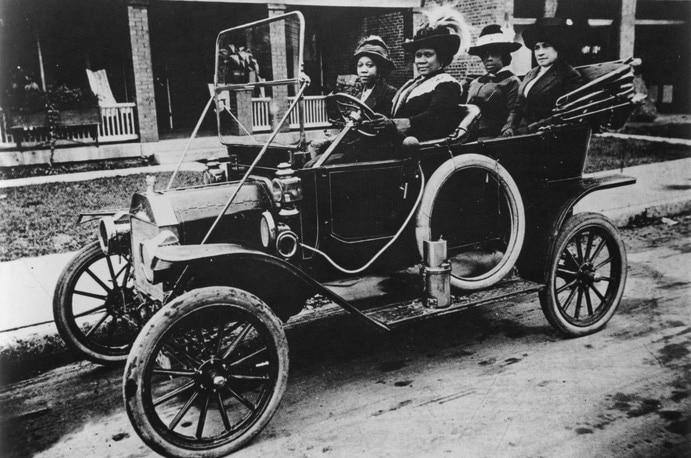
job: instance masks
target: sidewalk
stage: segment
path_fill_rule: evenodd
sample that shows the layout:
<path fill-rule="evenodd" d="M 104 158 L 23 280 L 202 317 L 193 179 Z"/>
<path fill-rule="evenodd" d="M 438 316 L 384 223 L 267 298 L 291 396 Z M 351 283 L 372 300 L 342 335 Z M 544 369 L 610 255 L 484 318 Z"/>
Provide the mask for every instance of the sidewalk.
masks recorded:
<path fill-rule="evenodd" d="M 34 258 L 27 258 L 0 264 L 0 360 L 0 364 L 10 364 L 21 355 L 43 355 L 47 352 L 65 351 L 53 323 L 52 306 L 52 296 L 59 274 L 75 253 L 64 253 Z M 637 177 L 636 185 L 596 192 L 588 196 L 575 207 L 577 212 L 591 211 L 605 214 L 619 226 L 624 226 L 634 218 L 643 215 L 650 217 L 674 214 L 691 209 L 691 158 L 596 173 L 591 176 L 619 173 Z"/>

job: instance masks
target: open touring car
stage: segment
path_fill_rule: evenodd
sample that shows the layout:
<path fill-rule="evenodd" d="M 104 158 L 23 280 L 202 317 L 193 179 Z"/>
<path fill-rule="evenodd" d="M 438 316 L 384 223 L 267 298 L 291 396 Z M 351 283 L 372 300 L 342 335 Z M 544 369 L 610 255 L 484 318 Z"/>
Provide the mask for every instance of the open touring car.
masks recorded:
<path fill-rule="evenodd" d="M 228 156 L 208 168 L 204 185 L 182 188 L 158 189 L 152 180 L 145 191 L 134 194 L 129 210 L 101 218 L 97 242 L 84 248 L 62 274 L 54 299 L 55 318 L 63 338 L 92 362 L 109 363 L 127 360 L 124 376 L 124 397 L 131 422 L 140 437 L 157 452 L 172 456 L 221 456 L 240 448 L 260 432 L 276 411 L 287 384 L 289 358 L 284 326 L 316 294 L 344 309 L 375 330 L 386 331 L 401 325 L 503 300 L 520 294 L 537 293 L 547 320 L 565 336 L 581 336 L 601 330 L 614 314 L 624 291 L 627 264 L 624 246 L 615 226 L 600 214 L 573 212 L 574 204 L 591 192 L 636 182 L 628 176 L 583 177 L 592 129 L 625 119 L 632 106 L 632 73 L 629 63 L 615 62 L 580 68 L 588 83 L 559 100 L 551 121 L 532 133 L 515 137 L 466 141 L 479 109 L 461 105 L 465 117 L 452 137 L 419 143 L 414 137 L 395 142 L 368 130 L 366 120 L 375 115 L 355 98 L 337 93 L 327 99 L 335 133 L 324 153 L 314 158 L 305 137 L 302 63 L 303 17 L 296 12 L 222 31 L 217 39 L 217 70 L 213 92 L 220 140 L 228 146 Z M 252 79 L 228 73 L 221 51 L 231 46 L 252 51 Z M 269 101 L 272 131 L 256 132 L 243 120 L 254 96 Z"/>

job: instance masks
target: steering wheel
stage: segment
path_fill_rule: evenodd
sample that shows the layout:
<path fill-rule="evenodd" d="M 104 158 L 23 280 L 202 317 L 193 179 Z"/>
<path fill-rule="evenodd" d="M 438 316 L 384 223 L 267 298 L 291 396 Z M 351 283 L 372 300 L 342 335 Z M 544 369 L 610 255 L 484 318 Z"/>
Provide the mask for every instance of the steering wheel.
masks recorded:
<path fill-rule="evenodd" d="M 357 98 L 345 93 L 336 93 L 326 96 L 327 108 L 329 117 L 334 116 L 344 122 L 350 121 L 354 123 L 354 129 L 363 135 L 371 137 L 375 136 L 379 133 L 367 125 L 362 124 L 363 121 L 370 121 L 376 118 L 377 114 L 369 107 Z"/>

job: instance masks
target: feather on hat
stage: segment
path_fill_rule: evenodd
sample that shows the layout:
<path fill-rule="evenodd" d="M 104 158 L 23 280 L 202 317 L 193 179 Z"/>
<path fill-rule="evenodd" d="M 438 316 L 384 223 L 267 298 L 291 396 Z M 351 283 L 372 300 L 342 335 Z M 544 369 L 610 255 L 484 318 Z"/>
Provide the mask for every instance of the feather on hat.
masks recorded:
<path fill-rule="evenodd" d="M 466 53 L 470 42 L 470 30 L 465 20 L 458 10 L 446 5 L 425 11 L 426 20 L 416 32 L 412 40 L 405 41 L 402 45 L 405 51 L 413 52 L 419 49 L 428 47 L 436 50 L 445 66 L 460 52 Z"/>

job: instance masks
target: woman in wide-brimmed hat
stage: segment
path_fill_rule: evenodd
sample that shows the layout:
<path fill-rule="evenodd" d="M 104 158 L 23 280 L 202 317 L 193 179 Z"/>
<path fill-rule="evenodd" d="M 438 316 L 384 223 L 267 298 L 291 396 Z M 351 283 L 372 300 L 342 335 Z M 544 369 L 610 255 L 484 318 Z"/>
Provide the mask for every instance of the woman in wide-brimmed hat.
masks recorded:
<path fill-rule="evenodd" d="M 372 35 L 362 40 L 353 55 L 352 62 L 361 84 L 359 91 L 355 95 L 374 111 L 378 113 L 390 113 L 392 101 L 397 89 L 386 83 L 385 78 L 395 66 L 389 56 L 388 47 L 382 38 L 376 35 Z"/>
<path fill-rule="evenodd" d="M 550 117 L 556 101 L 561 96 L 579 87 L 583 82 L 580 73 L 568 64 L 564 56 L 571 38 L 569 28 L 565 20 L 558 18 L 539 18 L 535 24 L 524 31 L 522 36 L 526 47 L 532 50 L 538 65 L 527 73 L 519 89 L 519 101 L 522 113 L 522 125 L 529 131 L 533 129 L 529 126 Z"/>
<path fill-rule="evenodd" d="M 394 129 L 401 134 L 415 137 L 420 141 L 445 137 L 451 134 L 458 125 L 461 115 L 458 105 L 461 100 L 461 87 L 459 82 L 445 71 L 445 67 L 449 65 L 462 47 L 468 45 L 469 41 L 468 27 L 459 12 L 449 7 L 441 7 L 426 12 L 427 20 L 416 32 L 412 40 L 405 41 L 402 45 L 404 50 L 414 54 L 418 76 L 410 80 L 399 90 L 394 98 L 390 117 L 382 117 L 371 122 L 376 129 Z"/>
<path fill-rule="evenodd" d="M 480 57 L 487 73 L 471 82 L 468 91 L 467 103 L 479 106 L 481 111 L 478 126 L 477 137 L 513 136 L 518 127 L 520 121 L 518 97 L 519 79 L 508 67 L 512 60 L 511 53 L 519 49 L 522 45 L 514 42 L 506 36 L 499 25 L 493 24 L 483 28 L 475 45 L 470 48 L 468 53 Z"/>

